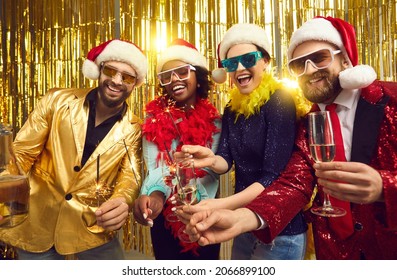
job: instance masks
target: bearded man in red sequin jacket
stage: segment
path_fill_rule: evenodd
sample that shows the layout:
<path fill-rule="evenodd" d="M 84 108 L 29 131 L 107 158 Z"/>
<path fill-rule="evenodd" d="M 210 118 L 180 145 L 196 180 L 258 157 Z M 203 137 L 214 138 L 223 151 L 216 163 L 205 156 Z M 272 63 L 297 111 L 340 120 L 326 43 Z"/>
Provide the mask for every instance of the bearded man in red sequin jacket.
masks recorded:
<path fill-rule="evenodd" d="M 358 58 L 354 28 L 345 21 L 335 18 L 316 17 L 302 25 L 292 36 L 288 53 L 290 73 L 297 77 L 301 88 L 307 99 L 315 103 L 312 110 L 324 110 L 327 104 L 337 103 L 336 111 L 341 125 L 345 155 L 347 162 L 339 161 L 324 163 L 314 163 L 309 151 L 306 126 L 307 119 L 302 119 L 296 140 L 295 150 L 284 172 L 255 199 L 245 207 L 233 211 L 221 210 L 200 212 L 193 215 L 187 228 L 193 239 L 197 239 L 201 245 L 225 241 L 235 234 L 260 228 L 254 232 L 261 241 L 268 243 L 276 237 L 296 214 L 314 197 L 313 206 L 322 205 L 323 191 L 340 200 L 348 202 L 348 214 L 341 218 L 330 218 L 317 216 L 307 211 L 308 222 L 312 222 L 314 240 L 317 259 L 397 259 L 397 166 L 397 83 L 377 81 L 375 71 L 367 65 L 357 65 Z M 321 186 L 317 194 L 313 191 L 317 183 Z"/>
<path fill-rule="evenodd" d="M 339 162 L 316 164 L 318 169 L 313 169 L 314 162 L 310 156 L 307 138 L 306 121 L 302 121 L 296 141 L 296 149 L 285 170 L 277 180 L 246 207 L 261 216 L 268 226 L 262 230 L 256 231 L 256 235 L 264 242 L 270 242 L 283 228 L 294 215 L 309 201 L 314 185 L 318 182 L 330 195 L 343 200 L 351 201 L 351 208 L 353 231 L 347 238 L 341 238 L 330 228 L 329 219 L 312 214 L 307 211 L 308 221 L 312 223 L 316 254 L 316 259 L 397 259 L 397 187 L 397 140 L 394 136 L 397 132 L 397 83 L 375 81 L 373 84 L 361 90 L 361 95 L 358 101 L 353 133 L 351 156 L 350 162 Z M 321 205 L 323 201 L 319 191 L 312 205 Z M 341 180 L 345 183 L 334 183 L 332 179 Z M 288 195 L 288 199 L 279 199 Z"/>

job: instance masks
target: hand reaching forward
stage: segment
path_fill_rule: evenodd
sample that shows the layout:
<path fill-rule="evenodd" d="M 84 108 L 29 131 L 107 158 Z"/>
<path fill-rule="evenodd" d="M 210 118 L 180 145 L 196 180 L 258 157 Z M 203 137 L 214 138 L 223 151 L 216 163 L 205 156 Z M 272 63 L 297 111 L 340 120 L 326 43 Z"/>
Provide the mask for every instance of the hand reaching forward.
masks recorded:
<path fill-rule="evenodd" d="M 217 202 L 221 200 L 219 199 L 207 199 L 203 200 L 196 204 L 192 205 L 181 205 L 183 204 L 176 205 L 178 204 L 177 200 L 176 195 L 175 196 L 171 198 L 172 203 L 175 204 L 175 213 L 178 217 L 179 220 L 186 224 L 188 224 L 192 215 L 192 214 L 204 211 L 211 210 L 219 209 L 218 205 L 220 205 L 221 204 Z"/>
<path fill-rule="evenodd" d="M 124 198 L 119 197 L 115 198 L 109 200 L 105 202 L 97 209 L 95 213 L 97 221 L 98 226 L 100 226 L 109 231 L 116 230 L 120 229 L 125 222 L 128 216 L 129 208 Z"/>
<path fill-rule="evenodd" d="M 184 163 L 189 164 L 193 161 L 196 168 L 200 168 L 209 167 L 213 164 L 215 155 L 211 149 L 202 146 L 196 145 L 183 145 L 180 152 L 175 152 L 173 156 L 176 162 L 180 162 Z"/>
<path fill-rule="evenodd" d="M 192 215 L 189 223 L 186 227 L 186 232 L 192 241 L 197 241 L 202 246 L 223 242 L 231 239 L 242 233 L 253 230 L 259 227 L 259 221 L 256 215 L 250 210 L 246 208 L 240 208 L 236 210 L 232 210 L 222 209 L 201 211 Z"/>
<path fill-rule="evenodd" d="M 318 183 L 322 186 L 325 192 L 336 198 L 355 203 L 366 204 L 384 200 L 383 199 L 383 184 L 382 179 L 378 171 L 365 164 L 357 162 L 336 162 L 321 163 L 317 163 L 313 166 L 316 170 L 316 176 L 319 178 Z"/>

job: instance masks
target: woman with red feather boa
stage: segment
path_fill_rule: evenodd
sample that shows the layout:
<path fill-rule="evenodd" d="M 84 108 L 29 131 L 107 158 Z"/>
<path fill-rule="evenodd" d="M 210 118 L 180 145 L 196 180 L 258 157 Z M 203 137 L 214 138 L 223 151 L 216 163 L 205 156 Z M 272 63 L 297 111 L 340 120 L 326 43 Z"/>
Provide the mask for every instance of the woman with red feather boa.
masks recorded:
<path fill-rule="evenodd" d="M 182 39 L 177 39 L 162 54 L 157 65 L 157 71 L 160 84 L 160 95 L 146 105 L 146 117 L 143 127 L 143 152 L 147 173 L 141 191 L 141 195 L 134 203 L 134 217 L 140 224 L 151 226 L 151 236 L 154 254 L 156 259 L 219 259 L 220 244 L 207 247 L 201 247 L 196 243 L 185 243 L 177 238 L 178 229 L 184 225 L 180 222 L 170 222 L 164 218 L 174 206 L 168 199 L 171 195 L 171 188 L 164 183 L 161 167 L 159 167 L 160 152 L 164 152 L 169 155 L 174 151 L 179 151 L 182 145 L 186 144 L 207 146 L 216 152 L 219 140 L 221 123 L 220 116 L 217 110 L 208 100 L 208 93 L 210 89 L 210 83 L 205 59 L 194 46 Z M 215 197 L 219 186 L 219 176 L 208 169 L 196 169 L 197 183 L 197 201 Z"/>

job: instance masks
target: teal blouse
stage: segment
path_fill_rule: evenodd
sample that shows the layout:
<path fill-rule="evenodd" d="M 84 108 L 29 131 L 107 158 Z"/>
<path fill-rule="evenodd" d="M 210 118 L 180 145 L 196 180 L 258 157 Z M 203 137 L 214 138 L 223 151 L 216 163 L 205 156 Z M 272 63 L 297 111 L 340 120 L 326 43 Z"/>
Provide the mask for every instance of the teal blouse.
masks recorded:
<path fill-rule="evenodd" d="M 143 156 L 147 171 L 140 193 L 142 195 L 150 195 L 152 192 L 157 191 L 163 192 L 167 200 L 171 194 L 171 188 L 166 185 L 163 180 L 161 167 L 158 167 L 156 161 L 159 151 L 156 145 L 152 142 L 147 141 L 145 137 L 143 137 L 142 148 L 143 146 Z M 207 168 L 204 168 L 207 174 L 203 177 L 197 179 L 197 197 L 198 201 L 209 198 L 215 198 L 219 185 L 219 175 Z M 213 140 L 211 150 L 215 153 L 217 150 L 219 144 L 220 132 L 213 134 L 212 138 Z M 171 150 L 175 150 L 179 143 L 177 139 L 172 140 Z M 221 121 L 215 121 L 215 125 L 219 128 L 221 128 Z"/>

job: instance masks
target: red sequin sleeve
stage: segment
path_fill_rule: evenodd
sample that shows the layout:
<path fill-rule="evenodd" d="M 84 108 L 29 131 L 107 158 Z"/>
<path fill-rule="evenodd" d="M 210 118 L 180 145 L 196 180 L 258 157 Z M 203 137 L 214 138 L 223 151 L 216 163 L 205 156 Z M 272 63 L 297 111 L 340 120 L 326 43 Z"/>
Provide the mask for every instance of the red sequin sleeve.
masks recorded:
<path fill-rule="evenodd" d="M 397 214 L 396 216 L 397 210 L 397 173 L 395 172 L 384 171 L 380 171 L 383 183 L 384 200 L 386 208 L 386 219 L 388 228 L 391 230 L 397 231 Z"/>
<path fill-rule="evenodd" d="M 387 105 L 384 110 L 384 116 L 382 125 L 381 125 L 378 139 L 378 143 L 376 151 L 376 157 L 372 160 L 371 164 L 380 174 L 382 178 L 383 188 L 383 195 L 385 207 L 386 222 L 385 224 L 388 230 L 397 231 L 397 150 L 397 90 L 397 83 L 384 83 L 386 87 L 382 89 L 390 96 L 390 98 Z"/>

